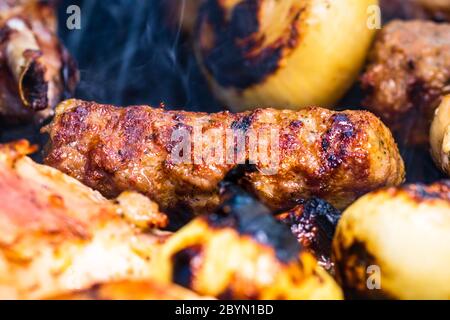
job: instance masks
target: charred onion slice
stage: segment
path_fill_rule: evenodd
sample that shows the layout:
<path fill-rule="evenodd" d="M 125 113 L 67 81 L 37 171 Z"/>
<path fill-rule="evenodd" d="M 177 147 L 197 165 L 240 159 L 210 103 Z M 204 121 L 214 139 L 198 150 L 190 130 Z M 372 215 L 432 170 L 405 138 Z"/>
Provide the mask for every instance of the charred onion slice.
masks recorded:
<path fill-rule="evenodd" d="M 289 227 L 294 235 L 298 240 L 301 245 L 315 256 L 321 266 L 331 273 L 333 273 L 333 265 L 331 261 L 331 245 L 335 230 L 340 217 L 340 212 L 325 201 L 314 197 L 313 199 L 301 201 L 299 205 L 287 212 L 277 215 L 277 219 Z"/>
<path fill-rule="evenodd" d="M 410 185 L 399 188 L 392 188 L 372 193 L 363 197 L 344 212 L 337 229 L 333 244 L 333 252 L 337 276 L 343 287 L 350 295 L 367 298 L 422 299 L 448 299 L 450 295 L 450 180 L 429 186 L 419 185 Z"/>
<path fill-rule="evenodd" d="M 158 264 L 155 268 L 161 278 L 188 288 L 202 295 L 228 299 L 340 299 L 343 293 L 332 278 L 318 264 L 312 255 L 301 248 L 295 238 L 286 227 L 275 220 L 271 215 L 271 211 L 259 202 L 245 194 L 242 189 L 229 190 L 222 196 L 223 203 L 215 214 L 198 218 L 176 233 L 163 245 L 162 250 L 158 255 Z"/>
<path fill-rule="evenodd" d="M 432 153 L 434 159 L 437 165 L 446 173 L 450 176 L 450 95 L 447 95 L 443 100 L 440 106 L 436 111 L 431 129 L 430 138 Z"/>
<path fill-rule="evenodd" d="M 196 40 L 196 50 L 199 59 L 216 95 L 235 110 L 271 105 L 277 107 L 300 108 L 312 105 L 331 106 L 341 97 L 354 81 L 363 63 L 374 33 L 368 26 L 369 6 L 377 4 L 377 0 L 342 0 L 338 1 L 318 0 L 241 0 L 207 0 L 200 10 Z"/>

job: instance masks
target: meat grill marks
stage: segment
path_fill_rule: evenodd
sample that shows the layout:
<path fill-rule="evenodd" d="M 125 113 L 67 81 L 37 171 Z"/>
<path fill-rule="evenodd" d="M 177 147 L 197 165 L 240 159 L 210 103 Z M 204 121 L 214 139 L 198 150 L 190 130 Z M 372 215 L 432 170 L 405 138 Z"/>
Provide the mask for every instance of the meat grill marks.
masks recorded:
<path fill-rule="evenodd" d="M 65 48 L 60 43 L 56 35 L 56 19 L 52 1 L 10 1 L 0 0 L 0 7 L 0 94 L 0 121 L 4 124 L 15 124 L 34 120 L 40 122 L 53 114 L 53 109 L 58 102 L 72 94 L 78 81 L 78 75 L 75 64 Z"/>
<path fill-rule="evenodd" d="M 235 168 L 237 164 L 210 163 L 176 163 L 171 152 L 176 144 L 171 138 L 175 128 L 184 128 L 190 132 L 197 126 L 201 126 L 205 134 L 210 129 L 231 129 L 235 132 L 240 129 L 245 132 L 274 128 L 279 128 L 279 154 L 278 171 L 273 175 L 265 175 L 262 170 L 267 168 L 267 163 L 257 160 L 250 171 L 244 171 L 237 181 L 271 208 L 276 210 L 295 205 L 295 200 L 319 196 L 339 208 L 344 208 L 362 194 L 383 186 L 397 185 L 403 181 L 404 166 L 395 143 L 388 129 L 372 114 L 362 111 L 337 112 L 316 108 L 296 112 L 264 109 L 238 114 L 226 112 L 211 114 L 171 111 L 145 106 L 122 108 L 70 99 L 59 106 L 54 121 L 44 130 L 51 135 L 44 162 L 72 176 L 109 197 L 115 196 L 123 190 L 136 190 L 156 201 L 165 210 L 173 211 L 188 210 L 194 213 L 212 212 L 219 202 L 218 184 Z M 245 149 L 245 162 L 249 162 L 249 149 Z M 217 138 L 225 144 L 225 134 Z M 205 139 L 204 145 L 216 140 Z"/>
<path fill-rule="evenodd" d="M 370 57 L 370 62 L 366 71 L 362 78 L 362 86 L 368 95 L 363 104 L 383 119 L 399 137 L 403 141 L 413 144 L 423 144 L 428 143 L 428 135 L 432 117 L 443 95 L 450 92 L 450 24 L 436 24 L 431 22 L 419 21 L 406 22 L 396 21 L 385 26 L 378 36 Z"/>

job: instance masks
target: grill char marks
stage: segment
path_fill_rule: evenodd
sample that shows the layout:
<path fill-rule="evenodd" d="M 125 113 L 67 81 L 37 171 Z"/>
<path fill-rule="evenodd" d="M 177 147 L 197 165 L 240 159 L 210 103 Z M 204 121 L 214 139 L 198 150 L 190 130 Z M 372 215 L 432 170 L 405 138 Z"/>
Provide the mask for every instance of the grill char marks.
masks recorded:
<path fill-rule="evenodd" d="M 300 250 L 299 244 L 286 227 L 275 220 L 270 209 L 269 209 L 253 197 L 242 189 L 234 185 L 224 183 L 222 186 L 222 205 L 212 214 L 207 216 L 208 225 L 218 228 L 232 228 L 238 231 L 242 235 L 249 235 L 258 242 L 274 249 L 279 260 L 288 263 L 297 258 Z"/>
<path fill-rule="evenodd" d="M 281 222 L 289 227 L 294 235 L 302 246 L 313 254 L 322 266 L 328 271 L 333 272 L 333 266 L 331 262 L 331 245 L 337 224 L 340 217 L 340 212 L 326 202 L 317 198 L 302 201 L 299 205 L 293 209 L 276 217 Z"/>
<path fill-rule="evenodd" d="M 217 0 L 208 0 L 201 9 L 199 19 L 200 49 L 207 69 L 213 76 L 219 84 L 225 87 L 235 87 L 239 89 L 244 89 L 265 81 L 265 79 L 275 73 L 279 67 L 280 61 L 285 57 L 299 44 L 299 32 L 298 27 L 302 12 L 301 7 L 292 7 L 291 10 L 297 13 L 290 16 L 289 27 L 270 43 L 266 43 L 267 37 L 266 30 L 263 30 L 261 25 L 263 1 L 257 0 L 242 0 L 232 10 Z"/>

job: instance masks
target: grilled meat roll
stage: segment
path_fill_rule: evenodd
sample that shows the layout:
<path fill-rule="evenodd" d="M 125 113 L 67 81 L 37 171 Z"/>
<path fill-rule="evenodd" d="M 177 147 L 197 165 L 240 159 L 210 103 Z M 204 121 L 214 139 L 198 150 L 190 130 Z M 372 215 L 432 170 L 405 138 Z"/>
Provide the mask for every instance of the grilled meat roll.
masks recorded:
<path fill-rule="evenodd" d="M 367 94 L 364 104 L 372 111 L 381 117 L 392 130 L 399 135 L 401 139 L 411 144 L 421 144 L 428 143 L 431 119 L 443 95 L 450 92 L 450 24 L 436 24 L 432 22 L 420 21 L 405 22 L 395 21 L 384 27 L 377 39 L 370 57 L 370 63 L 362 79 L 362 86 Z"/>
<path fill-rule="evenodd" d="M 450 95 L 447 95 L 443 100 L 440 106 L 437 110 L 435 114 L 431 129 L 430 137 L 430 141 L 432 153 L 434 159 L 439 168 L 440 168 L 446 173 L 450 176 Z"/>
<path fill-rule="evenodd" d="M 212 214 L 197 218 L 168 239 L 157 258 L 155 267 L 161 279 L 181 285 L 203 295 L 227 299 L 342 299 L 342 293 L 332 277 L 318 265 L 314 257 L 302 248 L 286 226 L 276 221 L 268 208 L 247 194 L 240 188 L 233 186 L 223 186 L 221 206 Z"/>
<path fill-rule="evenodd" d="M 113 197 L 125 190 L 135 190 L 147 195 L 168 211 L 190 210 L 194 213 L 211 212 L 219 203 L 218 184 L 241 163 L 248 164 L 237 180 L 272 209 L 281 209 L 295 206 L 295 200 L 319 196 L 338 208 L 344 208 L 361 195 L 381 187 L 399 185 L 404 179 L 404 165 L 390 131 L 372 113 L 361 111 L 336 112 L 319 108 L 297 111 L 283 111 L 271 109 L 263 109 L 237 114 L 226 112 L 212 114 L 172 111 L 144 106 L 122 108 L 76 100 L 68 100 L 58 106 L 55 119 L 46 129 L 50 136 L 45 159 L 46 163 L 72 176 L 109 197 Z M 255 146 L 268 151 L 268 159 L 259 153 L 255 155 Z M 179 140 L 179 130 L 189 134 L 188 139 Z M 179 145 L 189 146 L 180 151 Z M 209 154 L 220 157 L 212 159 Z M 199 149 L 203 151 L 199 158 Z M 244 139 L 233 139 L 240 136 Z M 256 141 L 253 145 L 249 140 Z"/>
<path fill-rule="evenodd" d="M 33 150 L 26 141 L 0 146 L 0 237 L 0 299 L 36 299 L 64 293 L 73 290 L 83 289 L 99 282 L 148 277 L 151 273 L 150 260 L 157 243 L 164 240 L 165 236 L 150 231 L 144 235 L 140 229 L 146 220 L 146 228 L 166 226 L 167 220 L 146 197 L 132 194 L 123 194 L 118 200 L 110 201 L 73 179 L 52 168 L 36 164 L 25 155 Z"/>
<path fill-rule="evenodd" d="M 107 283 L 95 285 L 88 289 L 76 291 L 58 296 L 50 297 L 51 300 L 193 300 L 206 299 L 190 291 L 176 285 L 159 283 L 159 281 L 149 280 L 147 281 L 126 281 Z"/>
<path fill-rule="evenodd" d="M 197 56 L 216 96 L 228 106 L 237 111 L 252 109 L 266 105 L 296 109 L 317 105 L 332 107 L 352 85 L 362 67 L 377 27 L 370 27 L 371 7 L 378 4 L 378 0 L 342 0 L 338 1 L 318 0 L 246 0 L 238 1 L 206 0 L 200 9 L 195 39 Z"/>
<path fill-rule="evenodd" d="M 11 124 L 33 120 L 39 122 L 47 118 L 53 114 L 53 108 L 65 97 L 74 92 L 78 79 L 78 75 L 75 64 L 65 48 L 60 43 L 56 34 L 56 20 L 55 13 L 50 1 L 14 1 L 0 0 L 0 122 Z"/>
<path fill-rule="evenodd" d="M 333 244 L 333 254 L 337 276 L 345 291 L 354 296 L 369 298 L 422 299 L 448 299 L 450 295 L 450 222 L 450 180 L 428 186 L 420 185 L 411 185 L 374 192 L 363 197 L 345 211 L 338 225 Z"/>

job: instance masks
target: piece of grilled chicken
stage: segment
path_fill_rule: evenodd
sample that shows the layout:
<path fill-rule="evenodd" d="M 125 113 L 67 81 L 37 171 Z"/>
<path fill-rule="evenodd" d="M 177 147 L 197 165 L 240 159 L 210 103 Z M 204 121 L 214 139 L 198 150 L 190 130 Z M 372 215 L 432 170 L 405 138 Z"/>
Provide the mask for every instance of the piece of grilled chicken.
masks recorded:
<path fill-rule="evenodd" d="M 211 212 L 219 202 L 218 183 L 237 168 L 245 168 L 234 178 L 272 209 L 289 208 L 296 204 L 296 200 L 318 196 L 328 201 L 337 208 L 344 208 L 361 195 L 381 187 L 401 184 L 404 177 L 404 164 L 390 132 L 379 119 L 369 112 L 359 111 L 337 112 L 319 108 L 296 111 L 263 109 L 237 114 L 226 112 L 212 114 L 172 111 L 144 106 L 122 108 L 77 100 L 68 100 L 59 105 L 54 120 L 45 130 L 50 136 L 45 159 L 46 163 L 72 176 L 109 197 L 113 197 L 125 190 L 135 190 L 147 195 L 165 210 L 174 211 Z M 255 145 L 263 150 L 269 150 L 267 158 L 256 156 L 252 151 Z M 222 159 L 207 157 L 212 146 L 216 146 L 212 153 L 223 155 Z M 233 136 L 247 137 L 246 143 L 241 144 Z M 189 134 L 187 138 L 180 140 L 179 131 Z M 271 136 L 274 143 L 268 142 L 269 132 L 276 132 Z M 237 156 L 229 160 L 229 153 Z M 198 156 L 202 145 L 204 153 Z M 251 136 L 260 138 L 254 139 L 249 143 Z M 187 145 L 185 150 L 178 148 Z"/>
<path fill-rule="evenodd" d="M 56 22 L 55 11 L 51 1 L 30 0 L 26 1 L 16 1 L 0 0 L 0 119 L 1 123 L 12 124 L 31 121 L 40 122 L 53 115 L 53 108 L 64 98 L 74 92 L 78 79 L 78 73 L 74 62 L 67 51 L 58 40 L 56 33 Z"/>
<path fill-rule="evenodd" d="M 164 240 L 165 236 L 150 231 L 143 235 L 141 228 L 163 227 L 167 222 L 167 217 L 158 212 L 158 207 L 144 196 L 126 192 L 114 201 L 105 200 L 101 195 L 71 178 L 52 168 L 37 164 L 24 155 L 34 150 L 26 141 L 15 143 L 0 146 L 0 237 L 0 299 L 33 299 L 46 297 L 84 288 L 103 281 L 148 278 L 151 272 L 149 261 L 157 242 Z"/>
<path fill-rule="evenodd" d="M 162 290 L 175 290 L 167 293 L 167 297 L 192 298 L 193 294 L 174 287 L 174 283 L 188 288 L 202 296 L 236 299 L 250 298 L 273 299 L 338 299 L 342 297 L 341 290 L 334 281 L 318 264 L 313 255 L 302 249 L 287 227 L 276 221 L 267 207 L 250 197 L 242 190 L 229 187 L 222 193 L 222 205 L 213 215 L 198 218 L 173 235 L 152 229 L 165 226 L 168 220 L 147 197 L 128 192 L 111 201 L 73 179 L 52 168 L 36 164 L 24 154 L 34 151 L 26 141 L 0 146 L 0 276 L 0 299 L 30 299 L 60 297 L 88 298 L 96 295 L 100 298 L 156 298 Z"/>
<path fill-rule="evenodd" d="M 450 181 L 443 181 L 428 186 L 420 184 L 385 189 L 368 194 L 357 201 L 344 212 L 339 222 L 333 244 L 333 257 L 335 264 L 337 277 L 348 295 L 360 298 L 425 299 L 448 299 L 450 295 Z"/>
<path fill-rule="evenodd" d="M 450 23 L 439 24 L 427 21 L 394 21 L 385 26 L 378 36 L 371 53 L 367 69 L 362 78 L 362 86 L 367 95 L 363 104 L 383 119 L 386 123 L 401 140 L 412 145 L 428 144 L 430 124 L 435 111 L 441 100 L 442 96 L 450 92 Z"/>

